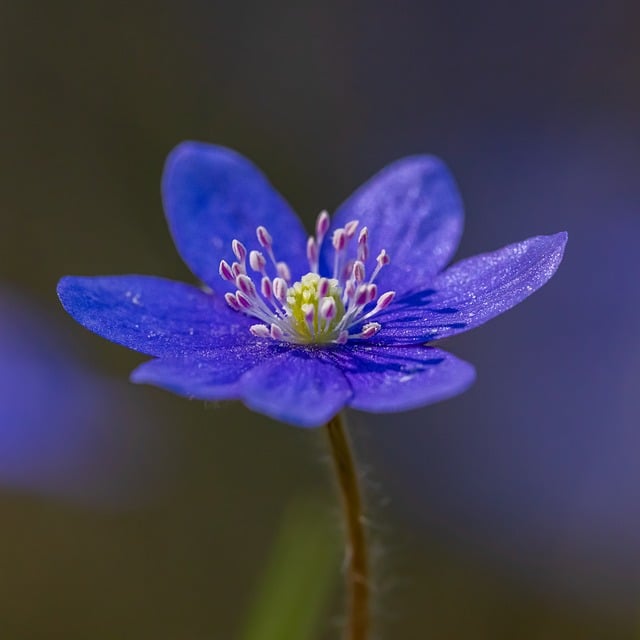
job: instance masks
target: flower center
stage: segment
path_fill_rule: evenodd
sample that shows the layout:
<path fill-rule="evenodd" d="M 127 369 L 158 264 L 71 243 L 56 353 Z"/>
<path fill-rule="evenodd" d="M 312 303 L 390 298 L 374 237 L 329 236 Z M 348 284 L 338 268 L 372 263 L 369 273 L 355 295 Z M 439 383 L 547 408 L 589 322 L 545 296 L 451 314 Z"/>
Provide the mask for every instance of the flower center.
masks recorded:
<path fill-rule="evenodd" d="M 337 325 L 344 315 L 344 306 L 338 281 L 334 279 L 321 278 L 318 273 L 308 273 L 287 290 L 286 309 L 289 313 L 291 327 L 307 342 L 322 342 L 331 341 Z"/>
<path fill-rule="evenodd" d="M 257 240 L 271 262 L 271 276 L 267 270 L 267 259 L 263 252 L 255 250 L 248 253 L 244 245 L 238 240 L 232 240 L 232 250 L 237 260 L 231 264 L 222 259 L 219 269 L 220 276 L 237 287 L 237 292 L 225 294 L 225 300 L 232 309 L 259 319 L 263 323 L 251 325 L 250 332 L 257 337 L 299 344 L 343 344 L 350 339 L 369 339 L 381 329 L 380 323 L 367 321 L 392 302 L 396 292 L 389 291 L 379 296 L 374 281 L 381 269 L 390 262 L 385 250 L 381 251 L 376 260 L 376 266 L 367 280 L 365 266 L 368 256 L 368 231 L 365 226 L 358 233 L 356 259 L 346 260 L 346 248 L 355 236 L 359 224 L 356 220 L 334 231 L 331 240 L 333 247 L 333 278 L 325 277 L 319 274 L 319 253 L 329 228 L 329 215 L 323 211 L 316 221 L 316 236 L 308 238 L 307 249 L 310 271 L 292 285 L 290 269 L 286 263 L 277 261 L 273 251 L 272 238 L 264 226 L 256 228 Z M 247 273 L 247 256 L 250 269 L 255 273 L 256 283 Z"/>

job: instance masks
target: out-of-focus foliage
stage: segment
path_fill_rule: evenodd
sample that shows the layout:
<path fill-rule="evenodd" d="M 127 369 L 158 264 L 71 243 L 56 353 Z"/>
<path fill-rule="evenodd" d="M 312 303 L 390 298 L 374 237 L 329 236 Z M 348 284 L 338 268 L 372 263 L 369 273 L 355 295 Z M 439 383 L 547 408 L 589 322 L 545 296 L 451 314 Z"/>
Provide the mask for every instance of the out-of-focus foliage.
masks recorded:
<path fill-rule="evenodd" d="M 340 546 L 336 523 L 329 516 L 325 502 L 309 496 L 298 498 L 288 507 L 272 547 L 262 576 L 255 586 L 255 602 L 247 609 L 241 640 L 296 640 L 317 638 L 317 630 L 331 626 L 326 624 L 327 604 L 338 578 L 340 563 Z"/>

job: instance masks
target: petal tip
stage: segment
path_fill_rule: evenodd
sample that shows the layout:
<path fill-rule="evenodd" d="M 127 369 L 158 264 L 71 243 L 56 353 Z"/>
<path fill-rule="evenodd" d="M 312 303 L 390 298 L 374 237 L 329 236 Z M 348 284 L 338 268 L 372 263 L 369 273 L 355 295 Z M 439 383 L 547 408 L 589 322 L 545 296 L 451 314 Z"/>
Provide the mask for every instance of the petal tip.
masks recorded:
<path fill-rule="evenodd" d="M 548 236 L 544 236 L 544 239 L 547 240 L 550 249 L 549 260 L 552 271 L 549 277 L 554 274 L 562 261 L 568 240 L 568 231 L 563 231 Z"/>
<path fill-rule="evenodd" d="M 75 276 L 67 276 L 62 277 L 58 282 L 56 288 L 56 294 L 64 310 L 75 318 L 75 312 L 76 302 L 78 302 L 78 285 L 82 285 L 82 282 L 87 280 L 87 277 Z"/>

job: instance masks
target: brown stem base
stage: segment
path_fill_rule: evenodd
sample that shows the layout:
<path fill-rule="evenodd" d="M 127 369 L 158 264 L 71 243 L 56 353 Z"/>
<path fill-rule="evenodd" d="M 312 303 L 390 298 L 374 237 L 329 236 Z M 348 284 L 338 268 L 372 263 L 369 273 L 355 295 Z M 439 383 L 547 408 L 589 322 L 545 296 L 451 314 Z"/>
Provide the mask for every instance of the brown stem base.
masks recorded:
<path fill-rule="evenodd" d="M 326 426 L 338 484 L 341 495 L 345 519 L 347 542 L 347 569 L 348 621 L 345 631 L 345 640 L 367 640 L 370 626 L 369 609 L 369 571 L 367 546 L 364 525 L 363 505 L 354 458 L 349 440 L 341 416 L 337 415 L 328 422 Z"/>

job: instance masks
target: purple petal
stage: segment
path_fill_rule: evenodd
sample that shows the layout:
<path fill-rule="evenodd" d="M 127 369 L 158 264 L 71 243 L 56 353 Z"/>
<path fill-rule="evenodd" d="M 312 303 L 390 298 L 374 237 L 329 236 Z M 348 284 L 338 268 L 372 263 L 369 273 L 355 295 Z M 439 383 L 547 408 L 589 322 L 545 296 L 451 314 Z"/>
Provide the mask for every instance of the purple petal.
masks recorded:
<path fill-rule="evenodd" d="M 563 232 L 550 236 L 537 236 L 490 253 L 482 254 L 457 263 L 436 278 L 430 288 L 406 294 L 396 299 L 386 312 L 381 313 L 376 319 L 383 325 L 376 338 L 383 342 L 423 342 L 447 337 L 476 327 L 518 304 L 547 282 L 556 271 L 562 259 L 568 235 Z"/>
<path fill-rule="evenodd" d="M 474 368 L 469 364 L 440 349 L 422 346 L 379 346 L 359 344 L 334 354 L 354 393 L 349 405 L 353 408 L 371 412 L 394 412 L 412 409 L 447 399 L 463 392 L 472 384 L 475 378 Z"/>
<path fill-rule="evenodd" d="M 206 293 L 190 285 L 151 276 L 126 275 L 97 277 L 65 277 L 58 284 L 58 294 L 64 308 L 73 318 L 88 329 L 112 341 L 137 351 L 154 356 L 175 356 L 205 354 L 213 347 L 221 344 L 240 345 L 254 340 L 248 330 L 250 319 L 230 309 L 219 296 Z"/>
<path fill-rule="evenodd" d="M 238 239 L 249 249 L 260 249 L 256 237 L 256 227 L 263 224 L 272 236 L 276 258 L 288 263 L 296 279 L 308 270 L 306 259 L 306 235 L 301 223 L 285 201 L 274 189 L 263 174 L 249 161 L 237 153 L 223 147 L 186 141 L 174 149 L 167 159 L 162 180 L 163 201 L 171 233 L 179 253 L 194 273 L 214 290 L 225 291 L 230 287 L 219 277 L 218 270 L 221 259 L 225 259 L 230 263 L 235 259 L 231 249 L 232 239 Z"/>
<path fill-rule="evenodd" d="M 342 227 L 351 220 L 360 220 L 360 226 L 368 226 L 371 265 L 382 248 L 391 256 L 391 263 L 382 270 L 377 281 L 380 290 L 394 290 L 399 293 L 424 285 L 448 263 L 457 248 L 463 227 L 463 208 L 456 186 L 446 167 L 436 158 L 429 156 L 415 156 L 402 159 L 388 166 L 362 186 L 336 211 L 333 227 Z M 330 243 L 326 242 L 324 249 L 325 263 L 330 265 Z M 355 252 L 355 247 L 350 247 L 351 253 Z"/>
<path fill-rule="evenodd" d="M 254 342 L 247 346 L 220 347 L 209 351 L 206 358 L 163 358 L 145 362 L 131 373 L 131 382 L 153 385 L 183 396 L 205 400 L 237 399 L 241 397 L 240 379 L 242 375 L 265 360 L 281 353 L 284 348 L 272 341 L 258 340 L 254 338 Z"/>
<path fill-rule="evenodd" d="M 339 412 L 348 401 L 352 393 L 349 385 L 342 372 L 325 359 L 322 350 L 295 348 L 287 353 L 268 360 L 244 375 L 241 381 L 243 402 L 250 408 L 278 420 L 302 427 L 314 427 L 322 425 Z"/>

